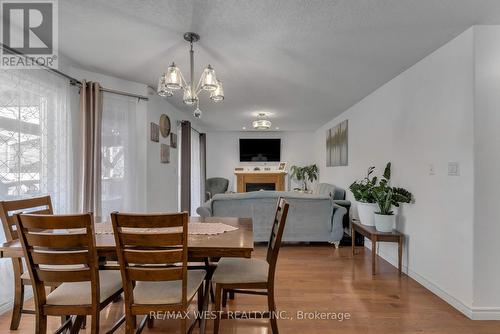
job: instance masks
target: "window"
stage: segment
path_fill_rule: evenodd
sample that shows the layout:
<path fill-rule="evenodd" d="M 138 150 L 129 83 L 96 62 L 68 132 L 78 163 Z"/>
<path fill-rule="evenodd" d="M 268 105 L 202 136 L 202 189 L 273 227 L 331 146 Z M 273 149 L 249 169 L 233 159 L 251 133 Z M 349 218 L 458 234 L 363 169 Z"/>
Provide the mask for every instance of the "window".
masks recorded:
<path fill-rule="evenodd" d="M 70 135 L 71 113 L 69 105 L 70 88 L 66 80 L 46 71 L 40 70 L 27 70 L 21 71 L 9 70 L 0 72 L 0 199 L 5 200 L 37 196 L 47 194 L 51 195 L 55 211 L 60 212 L 67 212 L 73 210 L 73 194 L 69 191 L 72 180 L 72 158 L 70 154 L 72 142 Z"/>
<path fill-rule="evenodd" d="M 102 216 L 107 218 L 112 211 L 136 211 L 141 209 L 139 196 L 138 164 L 136 151 L 138 138 L 136 129 L 137 125 L 136 117 L 137 111 L 137 99 L 109 94 L 104 94 L 103 101 L 101 159 L 101 171 L 102 182 L 101 187 L 102 209 Z"/>

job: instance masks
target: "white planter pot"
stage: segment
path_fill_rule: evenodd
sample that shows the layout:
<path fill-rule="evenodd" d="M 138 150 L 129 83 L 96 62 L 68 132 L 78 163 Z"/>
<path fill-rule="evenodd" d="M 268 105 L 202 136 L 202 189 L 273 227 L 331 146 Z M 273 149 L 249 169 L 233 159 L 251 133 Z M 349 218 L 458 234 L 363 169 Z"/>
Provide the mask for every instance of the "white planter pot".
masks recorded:
<path fill-rule="evenodd" d="M 374 214 L 378 209 L 378 205 L 375 203 L 371 203 L 357 202 L 357 208 L 358 214 L 361 224 L 368 226 L 374 226 Z"/>
<path fill-rule="evenodd" d="M 383 215 L 375 213 L 374 216 L 375 226 L 378 232 L 390 232 L 394 229 L 395 225 L 396 216 L 394 214 L 392 215 Z"/>

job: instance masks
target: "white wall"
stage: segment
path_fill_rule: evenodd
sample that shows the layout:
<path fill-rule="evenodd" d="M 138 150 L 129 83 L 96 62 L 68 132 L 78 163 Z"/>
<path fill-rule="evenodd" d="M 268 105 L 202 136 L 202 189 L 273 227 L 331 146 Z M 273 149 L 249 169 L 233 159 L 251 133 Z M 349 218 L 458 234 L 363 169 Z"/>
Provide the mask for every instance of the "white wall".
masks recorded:
<path fill-rule="evenodd" d="M 281 150 L 281 160 L 288 163 L 287 170 L 293 165 L 309 165 L 314 163 L 313 136 L 314 132 L 254 132 L 244 131 L 238 132 L 223 131 L 219 132 L 207 132 L 207 177 L 223 177 L 230 180 L 229 190 L 235 191 L 235 183 L 234 168 L 241 165 L 246 165 L 239 162 L 239 138 L 280 138 L 282 147 Z M 277 165 L 277 163 L 266 163 L 272 166 Z M 295 183 L 289 184 L 291 187 L 295 186 Z"/>
<path fill-rule="evenodd" d="M 150 122 L 159 123 L 160 115 L 167 114 L 171 120 L 172 131 L 177 131 L 177 123 L 182 120 L 190 120 L 194 128 L 200 128 L 200 124 L 189 114 L 178 110 L 165 99 L 158 96 L 152 89 L 141 83 L 133 82 L 72 67 L 68 67 L 67 71 L 72 76 L 81 80 L 85 79 L 99 82 L 103 87 L 116 90 L 142 95 L 149 97 L 149 101 L 139 101 L 137 108 L 137 127 L 138 137 L 143 139 L 138 145 L 139 149 L 136 167 L 137 171 L 139 188 L 141 192 L 139 198 L 142 200 L 140 206 L 144 211 L 153 212 L 178 211 L 178 164 L 179 148 L 170 150 L 170 163 L 164 164 L 160 162 L 160 143 L 170 144 L 170 139 L 161 137 L 159 143 L 150 141 Z"/>
<path fill-rule="evenodd" d="M 500 251 L 500 243 L 498 239 L 500 235 L 499 211 L 500 195 L 499 189 L 500 181 L 500 133 L 499 129 L 500 121 L 500 26 L 478 26 L 474 28 L 475 34 L 475 73 L 476 83 L 475 87 L 476 97 L 474 122 L 475 130 L 474 134 L 475 144 L 474 148 L 475 158 L 474 167 L 475 171 L 474 262 L 474 306 L 479 314 L 485 314 L 480 318 L 492 318 L 491 314 L 496 314 L 496 319 L 500 320 L 500 262 L 498 258 Z"/>
<path fill-rule="evenodd" d="M 473 177 L 473 140 L 474 78 L 473 29 L 465 32 L 413 66 L 316 131 L 315 137 L 316 157 L 320 170 L 320 180 L 347 188 L 356 179 L 362 178 L 369 166 L 377 166 L 377 173 L 381 174 L 386 162 L 391 161 L 393 166 L 393 184 L 407 188 L 414 194 L 416 203 L 402 207 L 398 220 L 398 229 L 407 236 L 404 254 L 404 267 L 411 276 L 463 312 L 470 315 L 473 299 L 472 279 L 473 249 Z M 349 119 L 349 165 L 345 167 L 325 167 L 325 131 L 345 119 Z M 379 250 L 381 255 L 393 263 L 397 263 L 397 251 L 395 245 L 381 245 Z M 460 176 L 447 176 L 447 162 L 460 162 Z M 435 175 L 429 175 L 430 164 L 434 165 Z"/>

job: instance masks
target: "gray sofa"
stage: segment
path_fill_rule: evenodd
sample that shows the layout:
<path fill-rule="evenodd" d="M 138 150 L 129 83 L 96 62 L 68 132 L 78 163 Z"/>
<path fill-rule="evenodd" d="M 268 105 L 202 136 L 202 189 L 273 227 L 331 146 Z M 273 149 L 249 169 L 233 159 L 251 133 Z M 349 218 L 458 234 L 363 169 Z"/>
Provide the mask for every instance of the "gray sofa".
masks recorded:
<path fill-rule="evenodd" d="M 254 241 L 259 242 L 268 241 L 278 197 L 283 197 L 289 202 L 290 206 L 286 225 L 282 241 L 297 242 L 330 242 L 338 245 L 343 235 L 342 220 L 347 211 L 344 207 L 334 203 L 334 199 L 335 186 L 323 187 L 318 185 L 314 194 L 305 194 L 294 192 L 261 191 L 230 194 L 218 194 L 196 210 L 201 217 L 230 217 L 253 218 Z"/>

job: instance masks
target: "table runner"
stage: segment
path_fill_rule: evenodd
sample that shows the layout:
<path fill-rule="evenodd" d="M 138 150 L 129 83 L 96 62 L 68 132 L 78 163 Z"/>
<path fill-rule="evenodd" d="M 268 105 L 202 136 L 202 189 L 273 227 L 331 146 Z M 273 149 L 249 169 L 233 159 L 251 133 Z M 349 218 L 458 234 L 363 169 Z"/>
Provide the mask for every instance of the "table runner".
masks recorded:
<path fill-rule="evenodd" d="M 210 223 L 206 222 L 202 223 L 194 222 L 188 224 L 188 235 L 213 235 L 220 234 L 231 231 L 237 230 L 238 228 L 233 226 L 221 223 Z M 112 234 L 113 232 L 111 224 L 105 223 L 103 224 L 95 224 L 95 234 Z M 148 233 L 160 232 L 164 229 L 156 228 L 142 228 L 138 229 L 132 229 L 137 232 Z M 169 230 L 177 229 L 180 230 L 180 228 L 169 228 Z"/>

